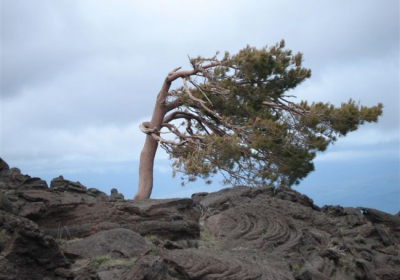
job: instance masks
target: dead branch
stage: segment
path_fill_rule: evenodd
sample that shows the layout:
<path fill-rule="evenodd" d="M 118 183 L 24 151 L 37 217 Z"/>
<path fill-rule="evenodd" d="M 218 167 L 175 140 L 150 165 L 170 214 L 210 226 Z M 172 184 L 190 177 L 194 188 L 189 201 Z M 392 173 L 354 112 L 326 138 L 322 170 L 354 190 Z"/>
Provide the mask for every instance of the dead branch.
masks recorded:
<path fill-rule="evenodd" d="M 151 135 L 155 140 L 161 144 L 165 144 L 177 146 L 180 146 L 186 143 L 187 141 L 188 140 L 179 141 L 181 142 L 176 142 L 169 140 L 167 140 L 154 133 L 151 134 Z"/>
<path fill-rule="evenodd" d="M 143 133 L 148 134 L 156 133 L 158 131 L 157 128 L 154 128 L 152 129 L 148 127 L 151 124 L 148 122 L 144 122 L 139 125 L 139 128 Z"/>

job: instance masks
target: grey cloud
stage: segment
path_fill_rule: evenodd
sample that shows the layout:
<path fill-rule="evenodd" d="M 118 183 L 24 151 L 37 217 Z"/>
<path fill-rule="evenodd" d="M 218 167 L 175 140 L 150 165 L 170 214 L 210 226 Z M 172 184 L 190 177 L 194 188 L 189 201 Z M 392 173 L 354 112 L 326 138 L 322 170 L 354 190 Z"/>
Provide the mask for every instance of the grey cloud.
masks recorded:
<path fill-rule="evenodd" d="M 399 48 L 399 1 L 393 0 L 378 2 L 373 0 L 337 1 L 322 1 L 312 0 L 300 3 L 293 1 L 282 1 L 276 2 L 264 1 L 255 5 L 242 4 L 241 12 L 244 20 L 239 22 L 236 26 L 239 30 L 239 36 L 245 30 L 251 30 L 250 35 L 246 37 L 258 44 L 264 44 L 265 37 L 270 39 L 268 43 L 274 43 L 282 38 L 287 41 L 287 46 L 293 50 L 303 52 L 306 63 L 316 71 L 314 77 L 319 76 L 319 71 L 327 67 L 332 63 L 345 64 L 357 63 L 357 61 L 372 57 L 383 57 L 388 54 L 395 56 Z M 258 39 L 253 36 L 259 31 Z"/>
<path fill-rule="evenodd" d="M 55 2 L 43 1 L 3 1 L 3 39 L 2 43 L 3 51 L 3 94 L 5 98 L 21 93 L 24 89 L 46 83 L 63 74 L 87 54 L 84 43 L 77 44 L 72 35 L 74 25 L 78 26 L 79 22 L 74 17 L 76 14 L 70 5 L 64 5 L 62 1 L 55 5 Z M 72 30 L 67 29 L 72 27 Z"/>
<path fill-rule="evenodd" d="M 2 117 L 5 123 L 3 135 L 7 144 L 32 145 L 32 154 L 40 155 L 45 147 L 32 142 L 51 137 L 53 133 L 60 130 L 70 135 L 84 131 L 89 127 L 94 127 L 101 138 L 101 128 L 114 125 L 123 130 L 134 122 L 145 119 L 150 115 L 157 93 L 166 74 L 173 68 L 179 66 L 188 67 L 187 56 L 212 56 L 217 50 L 234 52 L 248 44 L 259 47 L 276 42 L 283 38 L 287 41 L 287 47 L 304 53 L 305 65 L 313 70 L 313 77 L 295 91 L 306 99 L 338 102 L 352 97 L 370 106 L 382 100 L 386 106 L 381 131 L 398 129 L 398 65 L 393 67 L 393 61 L 398 61 L 399 49 L 398 1 L 340 1 L 266 1 L 210 1 L 198 2 L 172 1 L 167 3 L 150 1 L 53 1 L 46 0 L 27 1 L 3 1 L 3 108 Z M 24 131 L 27 127 L 40 131 L 42 135 L 33 132 L 22 140 L 14 141 L 20 131 Z M 59 145 L 69 145 L 67 140 Z M 142 139 L 131 139 L 135 143 Z M 56 153 L 60 157 L 61 147 Z"/>

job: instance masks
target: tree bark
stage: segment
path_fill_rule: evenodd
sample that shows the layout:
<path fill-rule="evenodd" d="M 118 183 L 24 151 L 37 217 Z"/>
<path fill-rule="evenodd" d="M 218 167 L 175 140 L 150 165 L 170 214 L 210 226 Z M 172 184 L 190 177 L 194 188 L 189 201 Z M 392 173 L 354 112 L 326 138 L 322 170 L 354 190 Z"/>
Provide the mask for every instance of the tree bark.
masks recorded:
<path fill-rule="evenodd" d="M 147 128 L 156 130 L 154 132 L 147 134 L 145 144 L 140 155 L 139 172 L 139 181 L 137 193 L 134 197 L 134 200 L 138 200 L 150 198 L 153 187 L 153 177 L 154 161 L 156 153 L 158 147 L 158 143 L 151 134 L 155 133 L 159 135 L 165 115 L 170 111 L 180 106 L 182 101 L 178 100 L 167 105 L 165 101 L 172 82 L 180 78 L 188 77 L 197 73 L 200 72 L 200 69 L 196 69 L 184 71 L 178 71 L 180 67 L 171 71 L 166 78 L 160 91 L 157 97 L 156 103 L 153 112 L 152 118 Z M 219 62 L 214 62 L 202 67 L 203 70 L 222 64 Z"/>
<path fill-rule="evenodd" d="M 153 186 L 153 177 L 154 161 L 156 153 L 158 146 L 158 142 L 154 139 L 150 133 L 146 137 L 145 143 L 140 156 L 139 171 L 139 178 L 138 189 L 136 195 L 134 196 L 134 200 L 138 200 L 150 198 L 152 192 Z M 165 99 L 168 93 L 169 88 L 171 84 L 170 82 L 166 80 L 163 85 L 161 90 L 157 97 L 156 103 L 153 112 L 152 118 L 149 124 L 148 128 L 155 129 L 154 133 L 158 134 L 162 126 L 163 120 L 166 113 L 166 108 Z"/>
<path fill-rule="evenodd" d="M 139 180 L 138 189 L 136 195 L 134 196 L 134 200 L 139 200 L 149 198 L 151 194 L 153 186 L 153 177 L 154 161 L 155 155 L 158 147 L 158 143 L 149 133 L 146 137 L 145 144 L 143 148 L 140 156 L 139 175 Z"/>

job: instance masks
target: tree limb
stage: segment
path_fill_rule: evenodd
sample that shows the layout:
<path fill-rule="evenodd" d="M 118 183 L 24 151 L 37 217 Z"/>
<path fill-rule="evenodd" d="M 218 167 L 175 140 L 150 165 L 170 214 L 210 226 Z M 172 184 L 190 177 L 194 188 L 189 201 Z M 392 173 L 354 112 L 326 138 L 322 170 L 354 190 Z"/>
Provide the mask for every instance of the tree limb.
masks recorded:
<path fill-rule="evenodd" d="M 181 142 L 176 142 L 169 140 L 164 139 L 158 135 L 157 135 L 154 133 L 152 133 L 151 136 L 157 141 L 162 144 L 167 144 L 171 145 L 180 146 L 186 143 L 187 141 L 188 140 L 179 141 Z"/>
<path fill-rule="evenodd" d="M 223 65 L 221 61 L 211 62 L 210 64 L 198 67 L 191 70 L 187 70 L 172 72 L 167 76 L 166 81 L 167 83 L 171 83 L 177 79 L 180 78 L 188 77 L 196 74 L 204 70 L 218 66 L 219 66 Z"/>
<path fill-rule="evenodd" d="M 156 133 L 159 130 L 156 128 L 152 128 L 154 129 L 149 128 L 150 122 L 144 122 L 139 125 L 139 128 L 143 133 L 148 134 Z"/>
<path fill-rule="evenodd" d="M 169 129 L 171 133 L 175 134 L 177 136 L 182 139 L 193 139 L 202 140 L 205 138 L 197 135 L 192 134 L 188 135 L 186 135 L 182 134 L 176 126 L 172 124 L 167 123 L 163 123 L 163 127 L 165 127 Z"/>
<path fill-rule="evenodd" d="M 183 103 L 181 99 L 178 98 L 173 101 L 165 105 L 165 112 L 167 113 L 181 106 Z"/>
<path fill-rule="evenodd" d="M 204 125 L 206 126 L 213 132 L 220 136 L 224 136 L 226 133 L 222 130 L 208 121 L 201 117 L 188 112 L 184 112 L 176 111 L 165 117 L 163 123 L 168 123 L 172 121 L 177 119 L 188 118 L 196 120 L 203 128 L 206 132 L 207 133 L 209 134 L 207 130 L 205 129 Z"/>

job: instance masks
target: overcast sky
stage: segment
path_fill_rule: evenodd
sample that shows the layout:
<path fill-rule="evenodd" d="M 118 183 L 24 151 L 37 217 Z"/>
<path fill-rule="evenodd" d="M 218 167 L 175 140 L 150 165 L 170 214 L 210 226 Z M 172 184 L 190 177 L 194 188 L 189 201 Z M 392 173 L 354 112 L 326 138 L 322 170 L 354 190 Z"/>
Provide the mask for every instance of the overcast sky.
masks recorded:
<path fill-rule="evenodd" d="M 357 205 L 368 202 L 374 189 L 371 205 L 393 212 L 400 211 L 399 154 L 399 0 L 265 1 L 205 0 L 201 1 L 69 0 L 1 0 L 2 50 L 1 97 L 0 156 L 11 165 L 21 168 L 22 172 L 48 180 L 61 174 L 70 179 L 81 180 L 83 184 L 108 192 L 113 187 L 117 187 L 130 199 L 136 191 L 138 157 L 145 138 L 138 129 L 139 123 L 150 118 L 156 95 L 166 74 L 175 67 L 189 68 L 187 56 L 212 56 L 217 51 L 235 52 L 247 45 L 262 47 L 285 39 L 287 48 L 304 53 L 304 66 L 312 69 L 313 77 L 292 92 L 301 100 L 322 101 L 338 104 L 351 98 L 371 107 L 381 101 L 384 105 L 384 114 L 377 124 L 369 124 L 339 141 L 325 153 L 317 156 L 315 172 L 300 185 L 299 190 L 307 193 L 319 203 Z M 161 151 L 157 154 L 154 197 L 188 196 L 195 191 L 220 189 L 217 182 L 206 189 L 201 181 L 184 189 L 179 188 L 179 180 L 171 180 L 167 156 Z"/>

